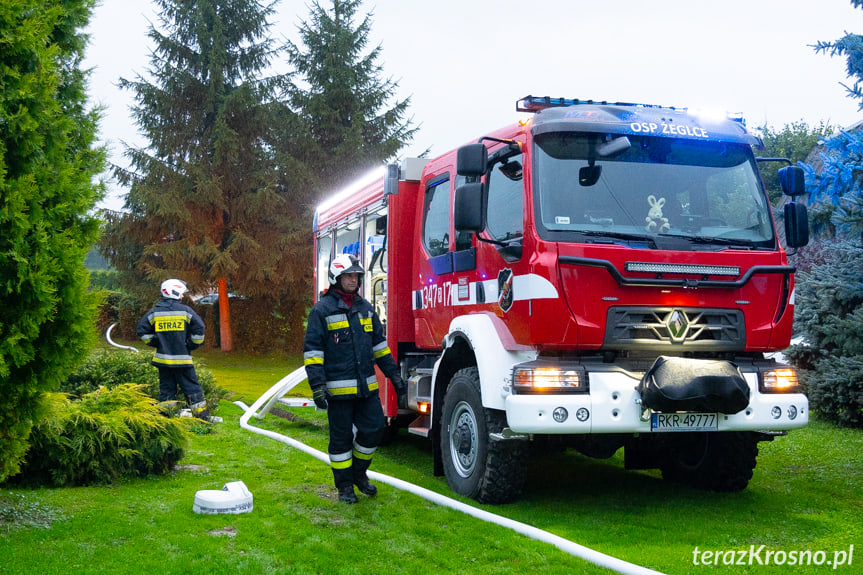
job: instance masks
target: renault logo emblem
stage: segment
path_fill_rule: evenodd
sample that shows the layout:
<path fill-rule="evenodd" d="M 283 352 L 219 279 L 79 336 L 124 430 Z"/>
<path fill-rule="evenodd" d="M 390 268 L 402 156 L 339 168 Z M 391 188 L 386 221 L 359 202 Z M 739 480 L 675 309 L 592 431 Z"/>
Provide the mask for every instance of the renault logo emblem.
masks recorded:
<path fill-rule="evenodd" d="M 666 322 L 666 326 L 673 341 L 678 342 L 682 341 L 684 338 L 689 326 L 685 314 L 679 310 L 674 310 L 668 318 Z"/>

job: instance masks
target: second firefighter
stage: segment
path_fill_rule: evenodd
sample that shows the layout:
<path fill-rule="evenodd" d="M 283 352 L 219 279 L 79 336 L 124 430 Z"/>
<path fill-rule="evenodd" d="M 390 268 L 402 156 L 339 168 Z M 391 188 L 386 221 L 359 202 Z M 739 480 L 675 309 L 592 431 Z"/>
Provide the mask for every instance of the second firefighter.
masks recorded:
<path fill-rule="evenodd" d="M 383 334 L 382 325 L 371 304 L 359 294 L 364 269 L 353 255 L 339 254 L 329 267 L 329 288 L 310 312 L 304 343 L 304 363 L 315 404 L 328 412 L 329 432 L 328 453 L 340 502 L 358 503 L 354 485 L 365 495 L 374 496 L 378 489 L 369 481 L 366 473 L 385 429 L 385 419 L 379 396 L 375 365 L 390 379 L 398 395 L 403 396 L 407 391 Z"/>

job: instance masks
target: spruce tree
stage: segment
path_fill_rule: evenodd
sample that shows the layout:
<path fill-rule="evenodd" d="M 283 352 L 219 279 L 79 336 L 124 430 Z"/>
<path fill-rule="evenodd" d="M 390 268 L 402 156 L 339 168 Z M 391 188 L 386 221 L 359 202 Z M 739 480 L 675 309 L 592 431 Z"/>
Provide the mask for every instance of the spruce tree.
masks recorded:
<path fill-rule="evenodd" d="M 787 355 L 800 369 L 800 375 L 813 408 L 829 419 L 844 425 L 863 426 L 863 249 L 857 241 L 833 240 L 822 244 L 817 262 L 806 272 L 797 275 L 795 326 L 805 338 L 805 343 L 792 348 Z"/>
<path fill-rule="evenodd" d="M 830 419 L 848 425 L 863 426 L 863 247 L 861 243 L 863 223 L 863 140 L 860 132 L 843 131 L 825 140 L 821 170 L 805 164 L 814 232 L 829 236 L 829 241 L 816 242 L 801 259 L 811 268 L 797 276 L 795 327 L 805 338 L 806 345 L 796 346 L 788 355 L 801 369 L 801 377 L 806 387 L 812 407 Z M 847 74 L 854 82 L 847 87 L 849 97 L 858 100 L 863 111 L 863 35 L 847 34 L 836 42 L 819 42 L 814 48 L 819 52 L 847 57 Z M 863 6 L 863 0 L 853 0 L 852 4 L 858 8 Z"/>
<path fill-rule="evenodd" d="M 803 166 L 807 171 L 810 188 L 810 195 L 816 202 L 816 210 L 826 211 L 832 224 L 839 226 L 839 232 L 855 235 L 859 240 L 863 235 L 863 141 L 860 130 L 853 132 L 843 131 L 825 141 L 825 152 L 820 156 L 825 166 L 818 172 L 811 166 Z M 858 110 L 863 111 L 863 35 L 848 33 L 836 41 L 818 41 L 814 47 L 816 52 L 845 57 L 847 77 L 853 81 L 851 85 L 845 85 L 848 97 L 858 101 Z M 850 0 L 853 6 L 863 9 L 863 0 Z"/>
<path fill-rule="evenodd" d="M 104 167 L 105 150 L 95 144 L 100 111 L 87 105 L 86 89 L 87 73 L 80 69 L 87 38 L 82 32 L 92 13 L 95 0 L 14 0 L 0 3 L 0 481 L 18 471 L 32 426 L 38 419 L 42 392 L 58 387 L 93 343 L 96 296 L 87 290 L 89 279 L 83 262 L 98 233 L 98 223 L 89 213 L 104 191 L 93 179 Z"/>
<path fill-rule="evenodd" d="M 149 36 L 155 45 L 149 68 L 149 78 L 122 79 L 119 85 L 135 93 L 134 119 L 149 144 L 141 148 L 126 148 L 132 169 L 116 171 L 121 182 L 131 187 L 125 202 L 126 213 L 111 216 L 103 249 L 117 269 L 132 273 L 151 287 L 152 300 L 160 281 L 170 277 L 183 278 L 194 291 L 218 287 L 222 350 L 232 349 L 228 289 L 270 305 L 292 286 L 283 279 L 290 276 L 288 252 L 294 249 L 291 225 L 284 215 L 296 210 L 286 184 L 287 177 L 276 164 L 272 130 L 278 114 L 289 115 L 277 101 L 284 78 L 264 76 L 277 51 L 268 35 L 272 4 L 265 5 L 253 0 L 158 0 L 160 27 L 151 26 Z"/>
<path fill-rule="evenodd" d="M 372 14 L 367 14 L 357 21 L 357 12 L 362 0 L 332 0 L 329 10 L 316 0 L 311 4 L 309 18 L 299 25 L 301 44 L 287 43 L 288 60 L 296 70 L 290 92 L 290 106 L 299 116 L 300 121 L 293 141 L 299 145 L 290 148 L 293 157 L 302 158 L 313 180 L 315 201 L 343 187 L 358 176 L 394 157 L 403 146 L 411 141 L 416 130 L 406 115 L 411 98 L 391 102 L 399 83 L 383 76 L 383 66 L 379 63 L 382 53 L 380 45 L 366 52 L 368 38 L 372 25 Z"/>

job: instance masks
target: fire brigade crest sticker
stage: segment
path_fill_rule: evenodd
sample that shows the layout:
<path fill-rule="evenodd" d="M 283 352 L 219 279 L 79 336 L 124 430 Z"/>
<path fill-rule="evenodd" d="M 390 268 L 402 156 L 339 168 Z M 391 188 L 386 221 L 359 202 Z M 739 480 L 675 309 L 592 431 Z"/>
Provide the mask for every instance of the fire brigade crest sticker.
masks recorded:
<path fill-rule="evenodd" d="M 513 274 L 511 269 L 505 268 L 500 271 L 498 275 L 498 302 L 501 309 L 506 312 L 512 307 L 513 301 Z"/>

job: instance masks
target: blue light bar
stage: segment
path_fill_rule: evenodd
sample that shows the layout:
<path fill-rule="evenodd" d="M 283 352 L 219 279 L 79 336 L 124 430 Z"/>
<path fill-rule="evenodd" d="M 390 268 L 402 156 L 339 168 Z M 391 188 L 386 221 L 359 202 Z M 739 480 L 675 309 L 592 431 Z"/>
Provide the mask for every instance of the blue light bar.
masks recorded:
<path fill-rule="evenodd" d="M 686 108 L 681 108 L 625 102 L 617 102 L 571 99 L 564 98 L 540 97 L 529 95 L 517 101 L 516 106 L 516 110 L 520 112 L 536 112 L 548 108 L 573 106 L 576 105 L 603 105 L 626 106 L 636 106 L 646 108 L 664 108 L 674 110 L 683 110 Z"/>
<path fill-rule="evenodd" d="M 523 112 L 534 113 L 549 108 L 564 107 L 580 105 L 601 105 L 624 106 L 647 108 L 661 108 L 673 110 L 687 111 L 689 108 L 625 102 L 615 102 L 559 98 L 554 98 L 546 96 L 541 97 L 529 95 L 516 101 L 516 111 Z M 745 121 L 741 114 L 728 114 L 727 119 L 745 125 Z"/>

